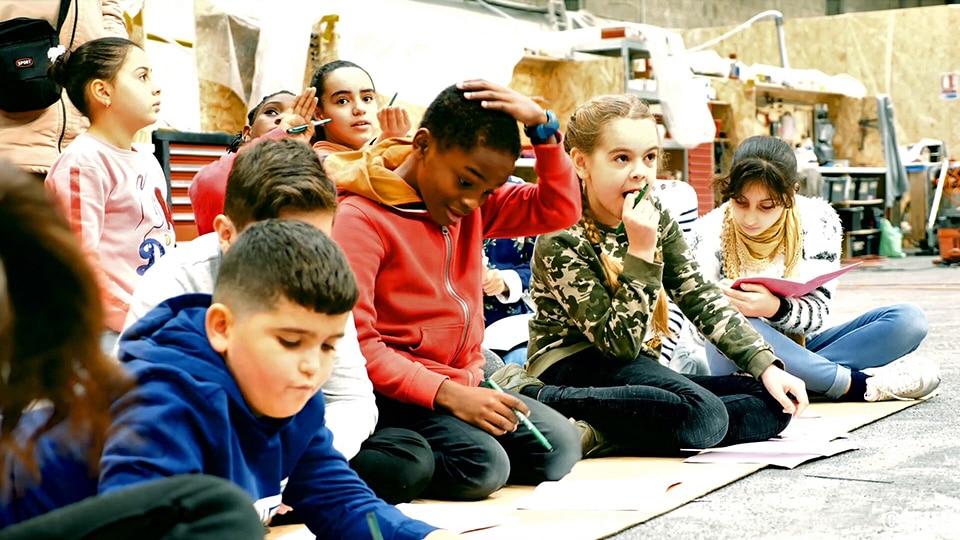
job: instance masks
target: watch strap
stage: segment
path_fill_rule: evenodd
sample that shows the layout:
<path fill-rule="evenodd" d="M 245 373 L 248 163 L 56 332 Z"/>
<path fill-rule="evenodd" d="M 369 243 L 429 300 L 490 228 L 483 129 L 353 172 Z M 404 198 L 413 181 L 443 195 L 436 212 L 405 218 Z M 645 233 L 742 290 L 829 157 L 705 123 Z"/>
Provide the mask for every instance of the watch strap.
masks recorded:
<path fill-rule="evenodd" d="M 527 136 L 534 145 L 544 144 L 549 138 L 557 135 L 560 131 L 560 123 L 555 113 L 550 110 L 546 110 L 547 122 L 533 126 L 525 126 L 524 131 Z"/>

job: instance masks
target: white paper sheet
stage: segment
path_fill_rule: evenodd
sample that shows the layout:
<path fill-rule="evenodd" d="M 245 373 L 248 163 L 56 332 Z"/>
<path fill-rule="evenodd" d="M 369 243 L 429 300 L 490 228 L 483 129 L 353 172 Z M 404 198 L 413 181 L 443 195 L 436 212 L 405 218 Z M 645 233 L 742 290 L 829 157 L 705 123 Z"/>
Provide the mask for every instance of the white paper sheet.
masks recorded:
<path fill-rule="evenodd" d="M 492 506 L 470 505 L 459 503 L 403 503 L 395 506 L 407 516 L 458 534 L 494 527 L 508 523 L 512 519 L 507 515 L 514 510 L 509 506 Z"/>
<path fill-rule="evenodd" d="M 807 461 L 818 458 L 831 456 L 859 448 L 857 443 L 848 439 L 823 440 L 800 438 L 786 438 L 707 449 L 686 459 L 684 463 L 754 463 L 770 465 L 791 469 Z"/>
<path fill-rule="evenodd" d="M 570 511 L 635 511 L 649 508 L 660 501 L 669 487 L 679 482 L 669 478 L 643 478 L 634 479 L 597 480 L 593 479 L 568 479 L 552 482 L 543 482 L 536 487 L 533 493 L 517 500 L 517 508 L 525 510 Z"/>
<path fill-rule="evenodd" d="M 497 351 L 509 351 L 515 347 L 529 340 L 529 335 L 528 324 L 533 315 L 532 313 L 528 313 L 506 317 L 493 323 L 485 329 L 483 342 L 483 346 L 489 349 Z"/>

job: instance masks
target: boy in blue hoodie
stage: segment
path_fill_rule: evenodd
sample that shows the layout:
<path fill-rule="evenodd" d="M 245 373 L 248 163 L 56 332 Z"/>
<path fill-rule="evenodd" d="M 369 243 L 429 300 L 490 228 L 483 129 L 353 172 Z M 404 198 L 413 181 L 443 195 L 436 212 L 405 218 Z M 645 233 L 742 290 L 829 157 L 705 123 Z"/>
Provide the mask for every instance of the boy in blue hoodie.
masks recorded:
<path fill-rule="evenodd" d="M 384 538 L 433 540 L 458 536 L 409 518 L 375 496 L 333 448 L 331 432 L 324 427 L 324 401 L 318 390 L 332 371 L 337 346 L 359 291 L 344 255 L 331 239 L 311 225 L 293 220 L 268 220 L 251 224 L 224 255 L 213 295 L 190 294 L 168 299 L 125 332 L 120 343 L 120 357 L 137 380 L 137 387 L 113 404 L 115 420 L 104 447 L 99 488 L 103 494 L 156 478 L 194 471 L 230 479 L 250 494 L 265 523 L 284 505 L 294 508 L 317 538 L 367 538 L 372 534 L 366 515 L 375 514 Z"/>

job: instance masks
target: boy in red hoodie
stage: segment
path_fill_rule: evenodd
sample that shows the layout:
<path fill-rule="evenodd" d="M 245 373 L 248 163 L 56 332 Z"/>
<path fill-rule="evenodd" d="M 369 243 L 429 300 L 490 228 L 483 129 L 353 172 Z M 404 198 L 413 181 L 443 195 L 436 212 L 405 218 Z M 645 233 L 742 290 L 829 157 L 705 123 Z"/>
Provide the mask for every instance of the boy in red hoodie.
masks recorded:
<path fill-rule="evenodd" d="M 460 500 L 483 499 L 507 483 L 530 484 L 562 478 L 581 456 L 578 430 L 557 412 L 525 396 L 482 388 L 484 359 L 480 347 L 484 326 L 482 299 L 482 239 L 538 235 L 564 228 L 578 221 L 581 210 L 578 182 L 561 144 L 557 117 L 523 95 L 485 81 L 470 81 L 446 88 L 426 110 L 421 125 L 410 140 L 390 139 L 360 151 L 329 155 L 323 165 L 341 190 L 341 205 L 332 235 L 343 249 L 357 277 L 361 296 L 354 311 L 360 344 L 378 400 L 381 426 L 405 427 L 421 433 L 432 446 L 437 464 L 434 476 L 423 497 Z M 507 184 L 520 153 L 519 120 L 534 144 L 538 184 Z M 516 411 L 528 415 L 553 448 L 549 451 L 527 427 L 518 427 Z"/>

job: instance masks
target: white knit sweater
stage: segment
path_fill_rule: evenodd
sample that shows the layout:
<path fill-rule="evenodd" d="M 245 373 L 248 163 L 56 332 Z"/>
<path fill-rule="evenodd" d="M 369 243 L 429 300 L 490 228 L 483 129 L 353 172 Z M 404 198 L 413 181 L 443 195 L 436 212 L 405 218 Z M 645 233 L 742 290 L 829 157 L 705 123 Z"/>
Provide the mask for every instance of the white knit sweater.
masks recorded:
<path fill-rule="evenodd" d="M 804 281 L 839 268 L 842 243 L 841 223 L 838 214 L 829 203 L 820 198 L 810 198 L 798 195 L 795 199 L 803 231 L 802 259 L 798 266 L 798 280 Z M 804 296 L 786 299 L 789 304 L 789 310 L 782 318 L 766 321 L 772 326 L 783 332 L 800 333 L 809 336 L 815 334 L 826 327 L 830 310 L 830 303 L 836 292 L 837 280 L 833 280 Z M 706 279 L 717 281 L 727 278 L 722 269 L 722 256 L 720 248 L 722 222 L 726 207 L 731 203 L 727 202 L 702 217 L 694 224 L 691 247 Z M 782 253 L 759 275 L 782 278 L 785 270 L 785 260 Z"/>

